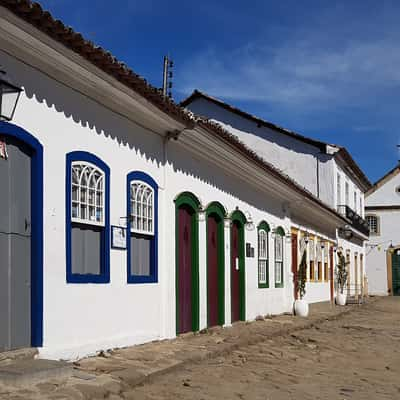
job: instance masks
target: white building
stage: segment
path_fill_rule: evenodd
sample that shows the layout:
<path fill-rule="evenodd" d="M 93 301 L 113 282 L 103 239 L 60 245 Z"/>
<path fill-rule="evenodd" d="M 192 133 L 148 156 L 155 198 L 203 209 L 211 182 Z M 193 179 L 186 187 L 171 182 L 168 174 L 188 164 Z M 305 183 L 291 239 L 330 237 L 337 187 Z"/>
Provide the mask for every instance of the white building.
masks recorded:
<path fill-rule="evenodd" d="M 237 137 L 264 159 L 270 162 L 301 185 L 328 206 L 335 209 L 349 220 L 347 224 L 340 226 L 337 233 L 337 246 L 346 256 L 349 263 L 347 290 L 349 294 L 361 294 L 364 275 L 364 241 L 368 239 L 368 227 L 363 219 L 364 209 L 364 193 L 370 186 L 370 182 L 354 161 L 345 148 L 312 139 L 286 129 L 247 113 L 216 98 L 195 90 L 181 105 L 221 126 Z M 311 247 L 313 241 L 309 242 L 308 279 L 306 298 L 310 301 L 321 301 L 329 298 L 329 291 L 321 272 L 324 262 L 321 252 L 318 252 L 318 244 L 327 232 L 320 228 L 316 230 L 308 219 L 292 215 L 292 227 L 303 232 L 311 232 L 316 241 L 316 255 Z M 296 204 L 287 204 L 288 209 L 295 208 Z"/>
<path fill-rule="evenodd" d="M 311 257 L 316 266 L 310 273 L 318 274 L 318 281 L 309 282 L 308 300 L 313 301 L 333 298 L 333 251 L 337 229 L 349 223 L 349 219 L 339 213 L 328 203 L 274 167 L 220 126 L 196 118 L 160 95 L 155 89 L 104 50 L 95 46 L 29 1 L 0 0 L 0 60 L 2 67 L 22 91 L 12 121 L 0 121 L 0 172 L 2 187 L 0 222 L 0 292 L 1 300 L 0 351 L 35 346 L 41 357 L 73 359 L 105 349 L 173 337 L 177 334 L 218 324 L 226 326 L 237 320 L 250 320 L 262 315 L 291 311 L 295 292 L 292 271 L 297 271 L 299 250 L 307 244 L 303 232 L 308 232 L 314 247 Z"/>
<path fill-rule="evenodd" d="M 368 280 L 368 285 L 369 293 L 375 295 L 400 295 L 400 239 L 399 235 L 400 213 L 400 167 L 396 166 L 375 183 L 366 194 L 365 207 L 366 218 L 370 227 L 370 239 L 367 246 L 366 255 L 366 269 Z"/>

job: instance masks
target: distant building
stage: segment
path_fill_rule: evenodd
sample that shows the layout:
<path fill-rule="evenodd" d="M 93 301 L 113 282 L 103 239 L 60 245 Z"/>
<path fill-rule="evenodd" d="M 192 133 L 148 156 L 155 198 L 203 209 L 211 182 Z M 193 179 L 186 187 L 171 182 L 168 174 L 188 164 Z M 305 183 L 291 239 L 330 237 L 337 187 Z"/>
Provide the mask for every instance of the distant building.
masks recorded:
<path fill-rule="evenodd" d="M 366 218 L 369 224 L 370 236 L 366 251 L 366 269 L 368 280 L 368 288 L 370 294 L 379 295 L 400 295 L 400 166 L 396 166 L 374 184 L 366 194 L 365 211 Z"/>
<path fill-rule="evenodd" d="M 317 222 L 296 213 L 297 204 L 287 202 L 286 207 L 291 216 L 292 232 L 296 233 L 299 240 L 307 234 L 310 238 L 307 245 L 308 266 L 306 299 L 311 302 L 330 299 L 326 273 L 320 273 L 327 261 L 327 251 L 322 252 L 320 245 L 328 237 L 334 237 L 337 249 L 345 255 L 349 264 L 348 273 L 347 295 L 360 296 L 363 291 L 365 250 L 363 245 L 368 238 L 368 226 L 364 218 L 364 193 L 371 185 L 368 179 L 345 148 L 319 141 L 289 130 L 250 114 L 216 98 L 196 90 L 180 104 L 189 109 L 196 114 L 208 118 L 236 136 L 258 155 L 278 168 L 297 182 L 325 204 L 339 213 L 347 219 L 334 233 L 328 231 L 323 218 Z M 301 257 L 300 251 L 303 247 L 299 244 L 297 257 Z"/>

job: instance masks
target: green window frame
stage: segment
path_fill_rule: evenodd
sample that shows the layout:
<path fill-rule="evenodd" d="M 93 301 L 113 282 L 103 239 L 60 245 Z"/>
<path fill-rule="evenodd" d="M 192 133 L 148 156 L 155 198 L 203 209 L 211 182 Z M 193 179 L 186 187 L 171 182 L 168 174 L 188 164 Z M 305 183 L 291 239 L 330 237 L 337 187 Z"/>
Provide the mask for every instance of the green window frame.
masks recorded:
<path fill-rule="evenodd" d="M 275 282 L 275 288 L 283 288 L 284 286 L 284 247 L 284 239 L 285 233 L 283 227 L 279 227 L 275 230 L 274 245 L 274 252 L 275 272 L 274 276 Z M 277 279 L 278 275 L 280 279 Z"/>
<path fill-rule="evenodd" d="M 269 288 L 269 234 L 270 228 L 267 222 L 263 221 L 258 225 L 258 288 Z"/>

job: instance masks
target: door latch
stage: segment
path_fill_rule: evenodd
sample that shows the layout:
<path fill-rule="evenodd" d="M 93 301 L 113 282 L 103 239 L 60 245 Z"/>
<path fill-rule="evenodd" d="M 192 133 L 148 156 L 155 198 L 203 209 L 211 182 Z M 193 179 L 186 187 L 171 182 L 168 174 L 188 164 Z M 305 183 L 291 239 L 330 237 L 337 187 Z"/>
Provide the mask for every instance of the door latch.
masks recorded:
<path fill-rule="evenodd" d="M 238 272 L 239 270 L 239 257 L 236 257 L 235 260 L 235 268 Z"/>

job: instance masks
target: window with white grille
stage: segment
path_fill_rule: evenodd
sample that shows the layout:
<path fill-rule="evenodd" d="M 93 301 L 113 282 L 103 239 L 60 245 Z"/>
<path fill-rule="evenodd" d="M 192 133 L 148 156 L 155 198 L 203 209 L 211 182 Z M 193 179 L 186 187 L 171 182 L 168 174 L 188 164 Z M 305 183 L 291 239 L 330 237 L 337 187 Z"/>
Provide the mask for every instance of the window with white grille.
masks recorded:
<path fill-rule="evenodd" d="M 132 181 L 130 185 L 130 222 L 131 232 L 152 235 L 154 234 L 154 189 L 145 183 L 140 181 Z"/>
<path fill-rule="evenodd" d="M 76 222 L 94 225 L 104 225 L 104 172 L 94 165 L 87 162 L 76 161 L 71 163 L 71 174 L 72 178 L 71 187 L 71 221 Z"/>
<path fill-rule="evenodd" d="M 367 215 L 366 218 L 367 224 L 368 222 L 370 234 L 375 235 L 379 234 L 379 220 L 377 216 L 373 215 Z"/>
<path fill-rule="evenodd" d="M 341 205 L 341 177 L 339 173 L 337 175 L 337 205 Z"/>
<path fill-rule="evenodd" d="M 275 284 L 280 286 L 283 282 L 283 276 L 282 278 L 283 270 L 283 236 L 276 234 L 275 237 Z"/>
<path fill-rule="evenodd" d="M 264 285 L 268 285 L 268 232 L 261 228 L 258 232 L 258 268 L 259 284 Z"/>

